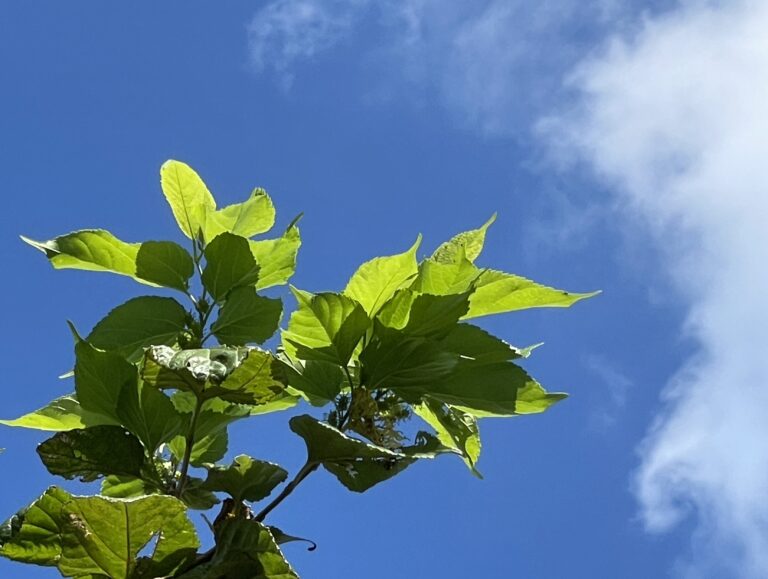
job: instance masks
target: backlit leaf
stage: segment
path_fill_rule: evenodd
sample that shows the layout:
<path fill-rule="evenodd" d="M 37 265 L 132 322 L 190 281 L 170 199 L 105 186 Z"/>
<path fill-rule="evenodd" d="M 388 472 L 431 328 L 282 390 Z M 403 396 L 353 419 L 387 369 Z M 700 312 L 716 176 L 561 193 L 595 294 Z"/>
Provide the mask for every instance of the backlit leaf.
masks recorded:
<path fill-rule="evenodd" d="M 161 187 L 182 232 L 191 239 L 196 239 L 200 231 L 205 228 L 207 214 L 213 212 L 216 208 L 215 200 L 198 174 L 190 167 L 184 163 L 170 159 L 161 168 Z"/>
<path fill-rule="evenodd" d="M 299 229 L 296 224 L 297 219 L 288 228 L 281 238 L 253 241 L 249 241 L 249 247 L 260 268 L 259 279 L 256 285 L 256 289 L 265 289 L 272 286 L 285 284 L 295 272 L 298 251 L 301 245 L 301 239 Z"/>
<path fill-rule="evenodd" d="M 120 394 L 118 401 L 117 414 L 123 425 L 139 438 L 149 452 L 153 452 L 163 444 L 181 432 L 184 422 L 181 414 L 177 411 L 170 398 L 161 391 L 153 386 L 142 381 L 126 383 Z"/>
<path fill-rule="evenodd" d="M 481 450 L 481 445 L 477 421 L 475 417 L 467 413 L 434 400 L 427 399 L 423 403 L 413 406 L 413 411 L 435 429 L 439 441 L 445 446 L 459 451 L 470 470 L 481 479 L 482 477 L 475 467 Z"/>
<path fill-rule="evenodd" d="M 256 188 L 245 202 L 230 205 L 214 212 L 208 212 L 205 228 L 205 240 L 211 240 L 223 232 L 228 232 L 246 238 L 268 231 L 275 223 L 275 208 L 269 196 L 264 189 Z"/>
<path fill-rule="evenodd" d="M 359 302 L 371 317 L 375 316 L 384 304 L 393 296 L 396 291 L 411 282 L 418 272 L 416 253 L 421 243 L 420 234 L 412 247 L 402 254 L 376 258 L 361 265 L 349 281 L 343 293 Z"/>
<path fill-rule="evenodd" d="M 84 410 L 73 394 L 55 399 L 46 406 L 13 420 L 0 420 L 0 424 L 8 426 L 34 429 L 45 431 L 64 431 L 106 424 L 118 424 L 116 419 L 96 413 Z"/>
<path fill-rule="evenodd" d="M 463 249 L 463 253 L 469 261 L 474 262 L 480 254 L 483 248 L 487 229 L 495 222 L 496 218 L 495 212 L 488 221 L 483 224 L 480 228 L 464 232 L 457 235 L 447 242 L 443 243 L 433 254 L 431 258 L 437 262 L 448 263 L 453 263 L 459 253 L 459 249 Z"/>
<path fill-rule="evenodd" d="M 22 236 L 22 240 L 43 252 L 56 269 L 73 269 L 110 272 L 130 277 L 142 283 L 153 286 L 164 286 L 186 291 L 187 281 L 192 273 L 190 256 L 179 246 L 170 242 L 125 243 L 106 230 L 93 229 L 76 231 L 45 242 L 35 241 Z"/>
<path fill-rule="evenodd" d="M 315 295 L 292 288 L 293 292 L 299 303 L 299 308 L 292 314 L 287 329 L 282 336 L 286 351 L 299 359 L 328 361 L 343 366 L 347 364 L 356 346 L 370 326 L 370 320 L 360 304 L 350 298 L 340 294 L 322 293 Z"/>
<path fill-rule="evenodd" d="M 541 285 L 525 278 L 511 274 L 493 270 L 485 270 L 477 280 L 476 289 L 470 299 L 470 307 L 468 313 L 462 319 L 469 319 L 482 316 L 538 307 L 567 307 L 581 300 L 594 296 L 600 292 L 582 293 L 571 293 L 561 290 Z"/>

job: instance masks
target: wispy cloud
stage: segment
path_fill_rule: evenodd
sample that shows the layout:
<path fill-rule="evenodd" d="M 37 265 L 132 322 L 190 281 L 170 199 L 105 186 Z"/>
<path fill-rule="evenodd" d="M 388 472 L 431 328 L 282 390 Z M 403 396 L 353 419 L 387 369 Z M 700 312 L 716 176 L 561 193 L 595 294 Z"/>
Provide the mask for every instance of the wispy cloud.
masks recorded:
<path fill-rule="evenodd" d="M 576 112 L 543 124 L 550 137 L 590 165 L 622 198 L 627 214 L 645 218 L 663 248 L 666 269 L 691 306 L 686 331 L 700 343 L 700 353 L 684 367 L 665 393 L 665 408 L 642 447 L 642 464 L 637 475 L 636 491 L 648 529 L 661 531 L 670 528 L 691 512 L 696 515 L 697 527 L 692 556 L 678 568 L 681 577 L 735 576 L 768 577 L 768 422 L 764 419 L 768 404 L 768 311 L 763 302 L 768 290 L 768 177 L 768 25 L 768 2 L 736 1 L 728 3 L 690 2 L 678 10 L 650 20 L 634 35 L 614 38 L 605 53 L 581 66 L 571 81 L 582 97 Z"/>
<path fill-rule="evenodd" d="M 293 81 L 292 66 L 299 61 L 309 59 L 333 46 L 350 32 L 361 14 L 369 4 L 369 0 L 278 0 L 268 4 L 258 11 L 248 26 L 248 37 L 251 62 L 257 71 L 271 70 L 277 74 L 284 88 L 289 88 Z"/>
<path fill-rule="evenodd" d="M 599 403 L 593 406 L 589 420 L 589 424 L 592 429 L 599 432 L 603 432 L 614 426 L 620 414 L 625 408 L 630 391 L 633 386 L 633 381 L 618 368 L 615 363 L 600 355 L 591 355 L 586 357 L 583 363 L 586 369 L 598 378 L 602 390 Z"/>

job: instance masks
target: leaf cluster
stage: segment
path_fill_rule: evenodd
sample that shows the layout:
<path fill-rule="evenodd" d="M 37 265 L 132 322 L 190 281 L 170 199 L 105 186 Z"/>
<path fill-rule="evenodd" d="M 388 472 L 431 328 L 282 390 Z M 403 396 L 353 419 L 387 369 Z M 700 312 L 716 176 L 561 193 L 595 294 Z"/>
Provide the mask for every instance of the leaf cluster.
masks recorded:
<path fill-rule="evenodd" d="M 1 424 L 54 432 L 36 451 L 51 474 L 84 482 L 101 481 L 100 496 L 75 496 L 55 486 L 0 527 L 0 555 L 22 562 L 56 567 L 63 577 L 144 579 L 157 578 L 297 577 L 278 545 L 298 539 L 264 523 L 266 517 L 313 472 L 322 466 L 352 492 L 363 492 L 401 472 L 417 461 L 446 453 L 459 455 L 475 475 L 481 447 L 478 421 L 484 417 L 541 413 L 566 395 L 548 392 L 519 365 L 534 349 L 514 347 L 469 320 L 533 307 L 565 307 L 595 294 L 570 293 L 476 264 L 494 216 L 479 228 L 456 235 L 420 261 L 421 236 L 403 253 L 373 259 L 361 265 L 341 292 L 314 293 L 290 286 L 297 305 L 281 332 L 282 300 L 263 291 L 287 283 L 294 272 L 301 239 L 296 219 L 277 237 L 261 239 L 275 224 L 275 208 L 266 191 L 256 188 L 246 200 L 220 209 L 202 179 L 186 164 L 170 160 L 161 168 L 161 188 L 191 251 L 171 241 L 124 242 L 105 230 L 80 230 L 46 241 L 23 240 L 43 252 L 55 268 L 110 272 L 177 293 L 176 297 L 150 295 L 133 298 L 113 309 L 83 338 L 71 323 L 74 340 L 74 391 L 31 413 Z M 325 410 L 323 421 L 308 414 L 293 415 L 288 426 L 306 443 L 307 461 L 291 480 L 281 466 L 243 454 L 226 463 L 229 424 L 257 415 L 288 409 L 302 401 Z M 188 512 L 218 506 L 220 511 L 211 524 L 215 547 L 204 553 Z M 260 347 L 278 333 L 279 345 L 272 351 Z M 284 487 L 259 510 L 253 505 L 267 500 L 280 485 Z"/>

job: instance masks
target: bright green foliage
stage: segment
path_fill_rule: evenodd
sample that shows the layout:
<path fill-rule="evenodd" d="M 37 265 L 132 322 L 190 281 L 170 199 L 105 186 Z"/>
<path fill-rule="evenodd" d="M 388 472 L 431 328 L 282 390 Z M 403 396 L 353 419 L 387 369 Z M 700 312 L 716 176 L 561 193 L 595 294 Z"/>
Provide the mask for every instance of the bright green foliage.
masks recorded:
<path fill-rule="evenodd" d="M 420 235 L 411 248 L 401 254 L 385 257 L 376 258 L 361 265 L 349 281 L 343 293 L 359 302 L 370 316 L 374 316 L 396 291 L 407 284 L 417 273 L 417 266 L 416 253 L 421 244 L 422 239 Z"/>
<path fill-rule="evenodd" d="M 57 398 L 44 407 L 13 420 L 0 420 L 0 424 L 16 427 L 28 428 L 45 431 L 65 431 L 104 424 L 116 424 L 115 420 L 100 414 L 84 410 L 74 395 Z"/>
<path fill-rule="evenodd" d="M 338 366 L 346 366 L 357 344 L 370 326 L 371 322 L 362 306 L 356 301 L 341 294 L 323 293 L 315 295 L 293 288 L 293 292 L 299 303 L 299 307 L 291 317 L 287 331 L 282 334 L 285 350 L 299 359 L 328 361 Z"/>
<path fill-rule="evenodd" d="M 257 347 L 277 334 L 283 313 L 283 300 L 260 291 L 287 283 L 294 272 L 301 240 L 296 217 L 279 237 L 251 239 L 272 229 L 277 217 L 268 193 L 256 188 L 245 201 L 220 208 L 202 179 L 186 164 L 169 160 L 161 169 L 161 188 L 190 251 L 169 240 L 127 244 L 105 230 L 81 230 L 43 242 L 24 240 L 44 253 L 55 268 L 103 271 L 128 276 L 144 284 L 181 291 L 189 305 L 168 297 L 141 295 L 113 308 L 83 339 L 74 328 L 74 393 L 60 397 L 41 409 L 1 424 L 56 433 L 37 447 L 42 462 L 53 475 L 87 482 L 101 479 L 101 496 L 79 497 L 55 487 L 0 527 L 0 555 L 20 562 L 56 567 L 63 576 L 84 579 L 157 579 L 298 578 L 277 545 L 301 540 L 263 522 L 312 472 L 322 467 L 353 492 L 362 492 L 397 475 L 416 462 L 445 453 L 458 455 L 476 476 L 481 447 L 479 419 L 489 416 L 513 416 L 541 413 L 566 396 L 548 392 L 520 366 L 536 347 L 517 348 L 464 320 L 536 307 L 565 307 L 595 294 L 560 291 L 515 275 L 476 266 L 495 214 L 479 228 L 457 234 L 419 263 L 421 237 L 404 253 L 372 259 L 359 267 L 342 292 L 313 293 L 291 287 L 297 306 L 276 338 L 281 345 L 273 352 Z M 293 416 L 288 425 L 306 443 L 307 461 L 286 485 L 287 471 L 276 464 L 241 454 L 222 465 L 229 448 L 228 427 L 236 421 L 291 408 L 301 401 L 327 409 L 323 420 L 304 414 Z M 215 546 L 204 554 L 187 512 L 221 505 L 211 525 Z M 432 430 L 408 437 L 406 425 L 414 416 Z M 256 431 L 253 438 L 263 445 L 263 432 Z"/>

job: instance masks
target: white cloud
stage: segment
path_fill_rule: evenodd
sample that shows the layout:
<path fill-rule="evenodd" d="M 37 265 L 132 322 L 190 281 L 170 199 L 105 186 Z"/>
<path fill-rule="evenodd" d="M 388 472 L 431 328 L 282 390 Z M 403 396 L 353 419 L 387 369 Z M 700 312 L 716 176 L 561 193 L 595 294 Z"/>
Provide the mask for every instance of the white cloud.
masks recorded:
<path fill-rule="evenodd" d="M 677 570 L 684 577 L 734 576 L 755 578 L 768 576 L 768 360 L 768 307 L 764 306 L 768 288 L 768 33 L 768 2 L 734 1 L 727 3 L 690 2 L 675 11 L 649 20 L 635 35 L 614 38 L 607 52 L 581 66 L 571 81 L 581 96 L 579 109 L 563 119 L 550 120 L 543 125 L 550 138 L 565 143 L 565 152 L 575 152 L 621 195 L 629 215 L 642 217 L 650 226 L 664 251 L 665 267 L 691 305 L 686 330 L 700 343 L 700 353 L 688 363 L 665 392 L 665 409 L 643 444 L 635 489 L 649 530 L 666 530 L 691 513 L 698 521 L 692 555 Z"/>
<path fill-rule="evenodd" d="M 274 70 L 278 75 L 285 88 L 289 88 L 293 80 L 292 66 L 298 61 L 309 59 L 332 46 L 349 34 L 361 13 L 369 5 L 369 0 L 276 0 L 258 11 L 248 26 L 248 38 L 251 62 L 257 71 Z"/>

